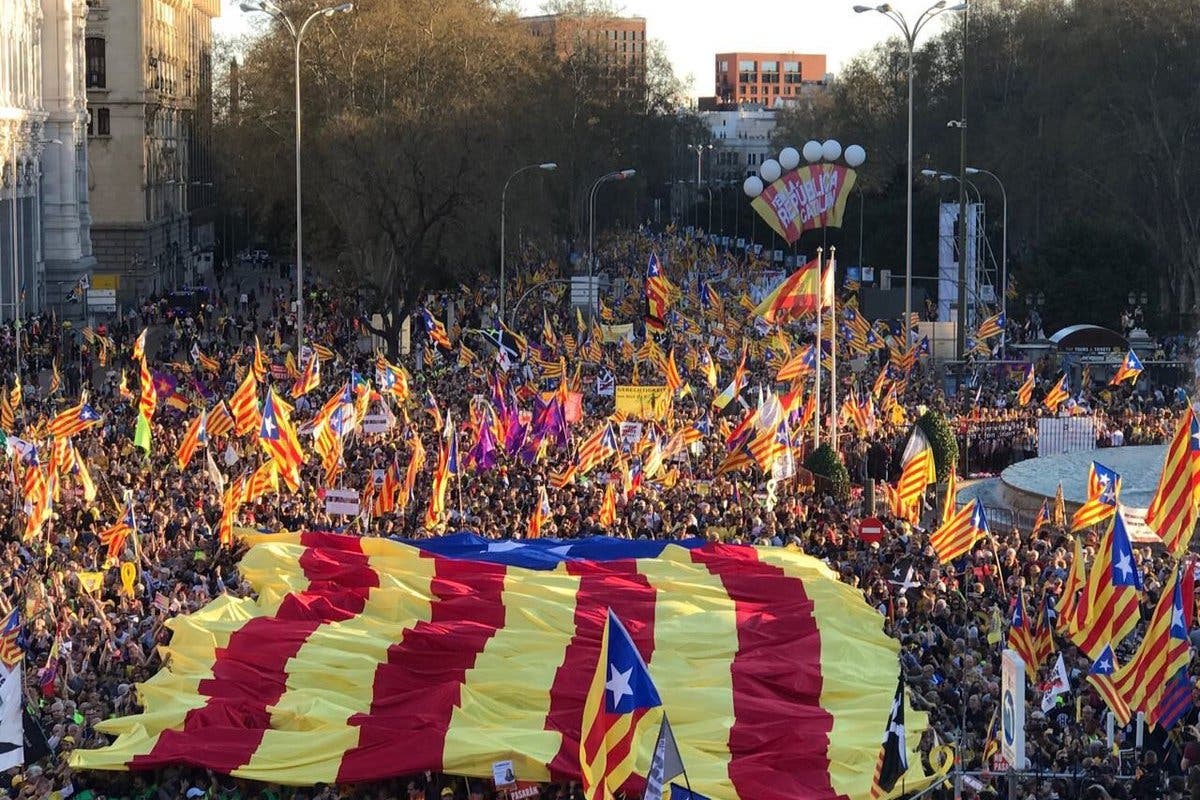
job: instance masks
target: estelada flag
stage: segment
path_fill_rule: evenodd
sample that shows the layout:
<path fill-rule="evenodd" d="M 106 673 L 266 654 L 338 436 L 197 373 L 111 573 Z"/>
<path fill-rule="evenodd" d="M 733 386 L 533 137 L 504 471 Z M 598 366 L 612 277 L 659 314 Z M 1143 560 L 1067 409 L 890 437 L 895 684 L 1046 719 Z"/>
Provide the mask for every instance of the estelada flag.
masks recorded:
<path fill-rule="evenodd" d="M 818 274 L 818 261 L 814 259 L 795 271 L 776 287 L 753 311 L 753 316 L 760 317 L 768 323 L 773 324 L 782 323 L 808 313 L 815 311 L 818 298 L 819 283 Z"/>
<path fill-rule="evenodd" d="M 117 737 L 111 746 L 73 754 L 75 769 L 151 769 L 182 762 L 236 776 L 296 785 L 366 781 L 430 771 L 489 778 L 493 762 L 512 759 L 521 778 L 541 782 L 578 779 L 581 723 L 609 609 L 620 618 L 651 673 L 684 754 L 701 745 L 704 755 L 686 762 L 692 790 L 717 799 L 792 797 L 816 800 L 867 796 L 898 679 L 896 644 L 882 632 L 877 612 L 816 558 L 778 548 L 615 539 L 503 541 L 461 534 L 409 542 L 321 533 L 264 535 L 238 531 L 250 546 L 240 566 L 253 591 L 244 599 L 223 595 L 195 613 L 168 622 L 173 631 L 160 671 L 146 683 L 143 713 L 104 721 L 99 728 Z M 651 759 L 648 745 L 623 788 L 640 793 Z M 907 708 L 907 741 L 916 744 L 929 724 L 925 715 Z M 906 790 L 921 789 L 920 757 L 910 748 Z"/>

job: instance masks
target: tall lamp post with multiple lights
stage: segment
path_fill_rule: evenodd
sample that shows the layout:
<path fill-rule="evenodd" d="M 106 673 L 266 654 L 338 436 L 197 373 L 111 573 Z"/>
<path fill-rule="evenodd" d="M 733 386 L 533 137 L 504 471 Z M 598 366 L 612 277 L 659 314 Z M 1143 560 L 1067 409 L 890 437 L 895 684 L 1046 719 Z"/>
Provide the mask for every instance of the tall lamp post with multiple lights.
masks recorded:
<path fill-rule="evenodd" d="M 300 72 L 301 43 L 309 24 L 318 17 L 328 17 L 340 13 L 348 13 L 354 9 L 353 3 L 348 2 L 318 9 L 311 13 L 298 27 L 272 0 L 256 0 L 240 3 L 242 12 L 261 12 L 269 15 L 285 27 L 294 39 L 295 152 L 296 255 L 297 339 L 296 359 L 300 360 L 303 347 L 304 331 L 303 267 L 302 246 L 301 122 L 301 95 Z"/>
<path fill-rule="evenodd" d="M 904 330 L 906 347 L 911 343 L 912 263 L 913 195 L 913 127 L 914 105 L 914 51 L 916 39 L 920 32 L 929 21 L 947 11 L 961 11 L 967 8 L 966 2 L 948 6 L 946 0 L 939 0 L 919 15 L 915 23 L 910 26 L 904 15 L 887 3 L 876 6 L 854 5 L 853 10 L 857 13 L 874 11 L 882 14 L 896 24 L 901 31 L 907 50 L 908 82 L 907 115 L 907 215 L 905 233 L 906 244 L 905 307 Z"/>
<path fill-rule="evenodd" d="M 553 161 L 534 164 L 530 164 L 517 169 L 510 175 L 503 186 L 501 198 L 500 257 L 500 263 L 498 313 L 500 320 L 504 320 L 505 316 L 506 278 L 505 267 L 505 219 L 506 195 L 510 182 L 521 173 L 535 169 L 546 171 L 552 171 L 557 169 L 557 164 Z"/>

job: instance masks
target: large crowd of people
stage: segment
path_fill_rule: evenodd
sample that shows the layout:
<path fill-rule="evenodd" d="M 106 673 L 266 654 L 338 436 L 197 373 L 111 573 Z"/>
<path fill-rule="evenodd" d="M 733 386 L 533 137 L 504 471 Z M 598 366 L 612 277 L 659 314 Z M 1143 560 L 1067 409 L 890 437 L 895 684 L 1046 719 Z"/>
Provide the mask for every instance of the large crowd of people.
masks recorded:
<path fill-rule="evenodd" d="M 640 232 L 609 236 L 599 248 L 608 283 L 601 311 L 614 326 L 632 322 L 634 342 L 592 342 L 560 285 L 548 285 L 523 305 L 510 327 L 542 347 L 535 366 L 510 370 L 515 397 L 523 375 L 532 392 L 565 381 L 582 402 L 571 436 L 579 441 L 613 418 L 613 398 L 596 392 L 598 381 L 662 383 L 656 359 L 639 352 L 642 346 L 641 280 L 652 251 L 681 290 L 672 327 L 659 341 L 664 352 L 672 348 L 690 387 L 653 426 L 648 421 L 623 458 L 564 483 L 572 452 L 555 446 L 526 456 L 503 453 L 492 468 L 466 472 L 452 484 L 445 514 L 433 528 L 425 523 L 435 459 L 428 459 L 403 507 L 384 515 L 334 516 L 325 511 L 326 468 L 314 454 L 302 469 L 299 489 L 269 494 L 241 508 L 237 525 L 263 530 L 338 529 L 368 536 L 424 537 L 461 529 L 496 538 L 525 536 L 541 488 L 552 507 L 540 535 L 568 538 L 594 534 L 656 538 L 697 536 L 762 546 L 795 545 L 827 563 L 881 613 L 881 625 L 899 641 L 913 707 L 926 710 L 941 741 L 956 743 L 968 770 L 990 769 L 1002 638 L 994 623 L 1020 591 L 1033 603 L 1062 589 L 1073 547 L 1066 529 L 996 530 L 959 561 L 940 565 L 928 543 L 935 512 L 928 508 L 919 526 L 894 519 L 881 507 L 888 535 L 870 546 L 853 534 L 866 512 L 862 491 L 838 501 L 802 470 L 763 493 L 766 476 L 753 465 L 725 473 L 726 437 L 763 392 L 788 390 L 776 380 L 780 365 L 812 338 L 813 326 L 793 325 L 786 334 L 756 330 L 745 312 L 763 294 L 744 278 L 764 265 L 678 237 Z M 276 798 L 464 798 L 482 788 L 445 775 L 406 776 L 374 786 L 278 787 L 180 767 L 154 773 L 80 773 L 66 765 L 72 750 L 104 745 L 98 721 L 138 710 L 137 686 L 161 666 L 156 646 L 168 640 L 167 618 L 195 611 L 220 594 L 249 592 L 238 573 L 239 550 L 218 541 L 223 495 L 199 457 L 183 472 L 174 461 L 188 421 L 201 409 L 233 394 L 260 341 L 285 395 L 296 380 L 294 290 L 272 270 L 244 266 L 228 271 L 201 293 L 153 298 L 102 324 L 69 323 L 48 315 L 24 321 L 19 365 L 11 325 L 0 331 L 0 367 L 14 414 L 8 455 L 19 462 L 13 439 L 37 441 L 40 426 L 84 393 L 103 421 L 72 441 L 95 481 L 94 501 L 69 476 L 37 536 L 27 537 L 22 486 L 16 479 L 0 482 L 0 503 L 13 510 L 0 554 L 0 604 L 19 609 L 24 625 L 25 692 L 33 737 L 25 765 L 0 774 L 0 791 L 13 798 Z M 1038 365 L 1040 381 L 1031 404 L 1019 406 L 1017 378 L 986 379 L 980 388 L 947 396 L 943 373 L 925 357 L 894 382 L 889 409 L 872 383 L 889 364 L 887 348 L 842 355 L 862 361 L 839 378 L 841 397 L 874 398 L 868 424 L 844 420 L 837 446 L 855 484 L 895 480 L 911 423 L 928 408 L 943 412 L 962 441 L 961 472 L 990 473 L 1036 453 L 1036 418 L 1050 413 L 1040 402 L 1057 372 L 1050 361 Z M 1066 640 L 1057 638 L 1072 684 L 1051 711 L 1032 713 L 1028 735 L 1031 774 L 1020 781 L 1021 798 L 1139 798 L 1200 796 L 1200 781 L 1187 776 L 1200 754 L 1195 712 L 1169 731 L 1147 731 L 1139 748 L 1131 728 L 1117 730 L 1117 748 L 1107 746 L 1103 702 L 1083 681 L 1090 662 Z M 410 353 L 391 358 L 412 376 L 407 399 L 379 398 L 394 420 L 384 432 L 347 437 L 338 484 L 365 490 L 376 472 L 409 460 L 414 435 L 434 454 L 448 416 L 468 447 L 477 432 L 477 397 L 491 397 L 496 350 L 470 331 L 495 325 L 495 294 L 464 288 L 428 302 L 433 317 L 448 324 L 452 348 L 438 347 L 414 318 Z M 306 340 L 333 354 L 321 367 L 320 387 L 295 401 L 295 419 L 302 427 L 352 375 L 375 376 L 377 358 L 358 297 L 330 284 L 316 283 L 306 305 Z M 1101 418 L 1099 446 L 1161 442 L 1171 435 L 1181 407 L 1173 386 L 1155 393 L 1138 386 L 1071 398 Z M 139 369 L 130 352 L 144 329 L 147 360 L 162 385 L 148 452 L 134 445 Z M 137 536 L 122 558 L 138 565 L 136 586 L 129 594 L 99 535 L 122 514 L 131 497 Z M 716 360 L 723 388 L 745 348 L 747 377 L 743 397 L 716 415 L 699 355 L 706 347 Z M 211 443 L 213 461 L 229 478 L 250 471 L 264 459 L 250 438 L 231 436 Z M 628 465 L 697 420 L 710 424 L 643 481 L 630 481 Z M 1168 564 L 1161 548 L 1142 547 L 1134 553 L 1147 581 L 1142 615 L 1148 618 Z M 553 260 L 529 250 L 507 301 L 553 272 Z M 623 481 L 616 521 L 603 525 L 599 514 L 608 480 Z M 709 274 L 725 309 L 702 308 L 696 289 L 698 274 Z M 964 796 L 995 797 L 1004 782 L 984 777 L 966 787 Z M 574 797 L 577 786 L 547 786 L 545 797 Z M 195 350 L 218 363 L 215 372 L 193 358 Z M 802 462 L 809 437 L 793 441 Z M 1099 537 L 1089 531 L 1085 550 L 1093 553 Z"/>

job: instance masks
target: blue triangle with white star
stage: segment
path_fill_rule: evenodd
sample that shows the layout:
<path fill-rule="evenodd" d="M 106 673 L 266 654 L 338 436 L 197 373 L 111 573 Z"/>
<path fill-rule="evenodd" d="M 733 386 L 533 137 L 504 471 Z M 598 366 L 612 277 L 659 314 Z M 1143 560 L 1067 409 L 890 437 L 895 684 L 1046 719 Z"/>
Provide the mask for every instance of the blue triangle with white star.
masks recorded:
<path fill-rule="evenodd" d="M 609 714 L 626 714 L 638 710 L 661 706 L 661 700 L 644 661 L 624 626 L 610 608 L 607 623 L 607 647 L 605 671 L 605 707 Z"/>

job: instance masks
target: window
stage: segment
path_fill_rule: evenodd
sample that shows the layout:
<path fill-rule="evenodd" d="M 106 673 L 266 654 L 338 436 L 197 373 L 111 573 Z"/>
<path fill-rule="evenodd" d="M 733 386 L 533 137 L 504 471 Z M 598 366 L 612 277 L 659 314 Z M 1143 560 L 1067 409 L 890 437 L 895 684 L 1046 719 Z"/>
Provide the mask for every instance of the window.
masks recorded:
<path fill-rule="evenodd" d="M 727 73 L 729 68 L 727 60 L 719 60 L 717 68 L 719 73 Z"/>
<path fill-rule="evenodd" d="M 739 82 L 752 82 L 756 80 L 757 64 L 754 60 L 739 60 L 738 64 L 739 78 Z"/>
<path fill-rule="evenodd" d="M 800 64 L 798 61 L 784 61 L 784 82 L 788 84 L 797 84 L 801 83 L 802 75 Z"/>
<path fill-rule="evenodd" d="M 104 88 L 106 84 L 106 69 L 105 40 L 99 37 L 87 37 L 85 43 L 86 71 L 86 88 Z"/>
<path fill-rule="evenodd" d="M 770 61 L 766 61 L 762 63 L 762 82 L 776 85 L 779 81 L 779 66 L 778 62 Z"/>
<path fill-rule="evenodd" d="M 102 107 L 96 109 L 96 135 L 101 136 L 110 136 L 110 109 Z"/>
<path fill-rule="evenodd" d="M 750 167 L 756 165 L 757 161 L 757 154 L 752 152 L 747 154 L 747 163 Z"/>

